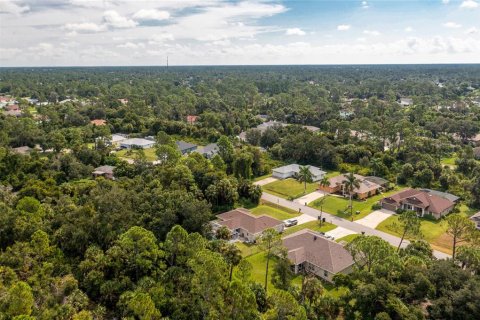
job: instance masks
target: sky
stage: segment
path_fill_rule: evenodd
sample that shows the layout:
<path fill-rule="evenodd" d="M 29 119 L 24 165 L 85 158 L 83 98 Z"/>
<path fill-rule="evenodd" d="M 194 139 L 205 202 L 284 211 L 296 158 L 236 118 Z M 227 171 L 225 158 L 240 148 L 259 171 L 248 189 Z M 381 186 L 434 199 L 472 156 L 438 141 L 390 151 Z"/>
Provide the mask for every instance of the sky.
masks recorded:
<path fill-rule="evenodd" d="M 165 65 L 168 55 L 169 65 L 255 65 L 298 64 L 383 64 L 430 63 L 480 63 L 480 0 L 409 0 L 405 1 L 311 0 L 282 1 L 278 0 L 29 0 L 0 0 L 0 66 L 108 66 Z"/>

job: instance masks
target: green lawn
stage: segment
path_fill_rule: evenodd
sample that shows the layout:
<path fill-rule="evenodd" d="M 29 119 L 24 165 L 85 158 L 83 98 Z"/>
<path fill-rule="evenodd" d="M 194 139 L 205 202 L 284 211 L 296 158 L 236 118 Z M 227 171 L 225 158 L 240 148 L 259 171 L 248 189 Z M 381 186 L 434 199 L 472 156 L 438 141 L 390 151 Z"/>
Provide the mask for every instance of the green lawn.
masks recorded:
<path fill-rule="evenodd" d="M 124 149 L 117 152 L 116 153 L 117 156 L 121 158 L 125 158 L 136 159 L 138 156 L 138 150 L 132 150 Z M 155 148 L 146 148 L 148 149 L 143 149 L 143 151 L 146 157 L 147 161 L 154 161 L 158 159 L 155 152 Z"/>
<path fill-rule="evenodd" d="M 257 253 L 261 251 L 258 245 L 252 244 L 247 244 L 243 242 L 235 242 L 235 244 L 240 250 L 243 257 L 247 257 Z"/>
<path fill-rule="evenodd" d="M 268 202 L 263 202 L 260 205 L 252 209 L 251 210 L 252 214 L 257 215 L 262 215 L 264 214 L 280 220 L 284 220 L 292 218 L 299 216 L 299 213 L 293 210 L 279 206 L 275 204 Z"/>
<path fill-rule="evenodd" d="M 458 159 L 456 153 L 455 153 L 450 156 L 452 157 L 446 157 L 442 158 L 440 162 L 441 162 L 442 165 L 452 166 L 454 167 L 456 166 L 455 161 Z"/>
<path fill-rule="evenodd" d="M 422 219 L 421 224 L 421 228 L 422 238 L 431 244 L 432 248 L 450 254 L 452 253 L 452 238 L 446 234 L 447 227 L 447 223 L 445 219 L 442 219 L 434 221 L 425 219 Z M 400 231 L 396 225 L 398 222 L 398 216 L 396 215 L 385 220 L 378 225 L 376 229 L 397 236 L 401 236 Z M 469 216 L 475 212 L 475 210 L 469 208 L 463 204 L 458 206 L 461 215 Z"/>
<path fill-rule="evenodd" d="M 255 177 L 253 180 L 254 182 L 262 180 L 272 176 L 271 172 L 270 174 L 263 175 L 258 177 Z"/>
<path fill-rule="evenodd" d="M 361 235 L 359 234 L 351 234 L 346 236 L 335 240 L 336 242 L 341 243 L 339 242 L 344 242 L 349 243 L 359 236 Z"/>
<path fill-rule="evenodd" d="M 330 179 L 331 178 L 337 176 L 341 174 L 339 171 L 329 171 L 331 172 L 327 172 L 326 177 Z"/>
<path fill-rule="evenodd" d="M 304 191 L 304 184 L 297 181 L 297 180 L 290 178 L 283 180 L 279 180 L 268 184 L 262 187 L 264 191 L 277 196 L 288 199 L 289 198 L 297 198 L 314 191 L 318 188 L 318 183 L 307 183 L 305 194 Z"/>
<path fill-rule="evenodd" d="M 305 223 L 299 225 L 293 226 L 285 229 L 283 235 L 288 235 L 304 229 L 309 229 L 313 231 L 320 232 L 326 232 L 332 230 L 336 228 L 336 225 L 325 222 L 322 223 L 322 227 L 320 227 L 319 221 L 313 221 Z"/>
<path fill-rule="evenodd" d="M 317 209 L 321 209 L 325 212 L 347 219 L 350 219 L 348 205 L 349 207 L 349 200 L 350 199 L 332 195 L 326 198 L 323 202 L 323 208 L 321 205 L 321 199 L 314 201 L 308 205 Z M 362 201 L 357 200 L 353 200 L 353 206 L 354 220 L 363 218 L 372 212 L 372 205 L 376 203 L 381 199 L 396 193 L 403 189 L 398 187 L 390 191 L 380 194 L 374 196 Z M 356 210 L 361 212 L 359 214 L 355 214 Z"/>

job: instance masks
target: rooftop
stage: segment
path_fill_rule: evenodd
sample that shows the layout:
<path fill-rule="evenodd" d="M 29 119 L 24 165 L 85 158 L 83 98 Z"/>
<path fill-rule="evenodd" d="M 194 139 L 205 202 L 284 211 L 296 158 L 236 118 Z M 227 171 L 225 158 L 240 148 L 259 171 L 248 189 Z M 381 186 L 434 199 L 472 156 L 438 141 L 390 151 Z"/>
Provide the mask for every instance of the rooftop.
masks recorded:
<path fill-rule="evenodd" d="M 141 138 L 129 138 L 131 139 L 126 139 L 121 142 L 122 144 L 126 145 L 130 145 L 143 146 L 150 145 L 154 143 L 154 141 L 149 140 Z"/>
<path fill-rule="evenodd" d="M 176 144 L 180 151 L 181 150 L 186 150 L 196 147 L 198 147 L 194 144 L 183 141 L 176 141 Z"/>
<path fill-rule="evenodd" d="M 228 229 L 233 230 L 240 228 L 247 230 L 249 233 L 256 234 L 262 232 L 267 229 L 275 227 L 284 223 L 281 221 L 266 215 L 254 216 L 256 215 L 251 214 L 249 210 L 242 208 L 239 208 L 217 215 L 217 217 L 220 221 L 219 220 L 219 224 L 226 226 Z"/>
<path fill-rule="evenodd" d="M 332 273 L 337 273 L 351 266 L 354 262 L 352 257 L 348 251 L 341 245 L 324 237 L 317 233 L 308 229 L 304 229 L 283 238 L 283 245 L 288 249 L 288 258 L 296 265 L 306 262 L 310 263 Z"/>
<path fill-rule="evenodd" d="M 282 173 L 296 172 L 298 173 L 300 169 L 300 165 L 296 164 L 290 164 L 281 167 L 275 168 L 272 170 Z M 306 165 L 309 169 L 311 173 L 315 176 L 322 175 L 326 174 L 326 172 L 314 166 Z"/>

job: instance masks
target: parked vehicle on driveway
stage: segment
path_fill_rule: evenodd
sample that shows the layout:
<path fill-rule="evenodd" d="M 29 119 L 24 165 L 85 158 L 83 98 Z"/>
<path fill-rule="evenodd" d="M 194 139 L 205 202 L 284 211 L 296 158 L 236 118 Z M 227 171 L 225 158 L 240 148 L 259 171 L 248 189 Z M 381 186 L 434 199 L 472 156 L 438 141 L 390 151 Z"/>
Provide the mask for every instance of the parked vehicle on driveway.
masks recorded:
<path fill-rule="evenodd" d="M 285 225 L 286 227 L 290 227 L 298 224 L 298 220 L 296 219 L 289 219 L 285 221 Z"/>

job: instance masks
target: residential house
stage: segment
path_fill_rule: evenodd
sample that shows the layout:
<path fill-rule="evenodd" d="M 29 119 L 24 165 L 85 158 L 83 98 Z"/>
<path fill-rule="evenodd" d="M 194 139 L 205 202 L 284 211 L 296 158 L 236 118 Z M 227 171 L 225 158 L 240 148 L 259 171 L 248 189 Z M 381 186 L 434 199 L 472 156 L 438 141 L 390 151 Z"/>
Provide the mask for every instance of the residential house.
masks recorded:
<path fill-rule="evenodd" d="M 262 123 L 258 125 L 255 129 L 259 130 L 262 133 L 269 128 L 281 127 L 285 127 L 291 125 L 286 123 L 275 121 L 270 120 Z M 301 126 L 309 131 L 316 132 L 320 130 L 320 128 L 314 126 L 310 126 L 305 125 Z M 246 132 L 244 131 L 239 134 L 238 138 L 243 141 L 246 141 Z"/>
<path fill-rule="evenodd" d="M 20 110 L 4 110 L 3 113 L 4 115 L 9 116 L 20 117 L 22 115 L 22 111 Z"/>
<path fill-rule="evenodd" d="M 472 143 L 476 146 L 480 146 L 480 133 L 472 137 L 467 139 L 468 141 Z"/>
<path fill-rule="evenodd" d="M 197 145 L 183 141 L 176 141 L 176 144 L 178 149 L 182 154 L 183 155 L 196 151 L 197 147 Z"/>
<path fill-rule="evenodd" d="M 438 219 L 447 214 L 453 209 L 458 199 L 456 196 L 449 194 L 428 189 L 407 189 L 388 197 L 386 197 L 380 200 L 380 204 L 382 208 L 394 211 L 399 209 L 416 211 L 418 215 L 422 217 L 425 215 L 431 215 L 435 218 Z"/>
<path fill-rule="evenodd" d="M 304 229 L 282 238 L 283 246 L 288 250 L 288 258 L 292 263 L 295 274 L 304 271 L 308 273 L 312 273 L 321 278 L 329 282 L 333 283 L 333 277 L 338 274 L 347 274 L 353 271 L 354 260 L 350 254 L 341 244 L 326 238 L 320 234 L 308 229 Z"/>
<path fill-rule="evenodd" d="M 198 151 L 198 152 L 208 159 L 214 158 L 213 157 L 217 154 L 218 154 L 218 146 L 216 143 L 212 143 L 200 148 L 199 146 Z"/>
<path fill-rule="evenodd" d="M 120 147 L 124 149 L 144 149 L 151 148 L 155 145 L 155 141 L 141 138 L 129 138 L 131 139 L 126 139 L 120 142 Z"/>
<path fill-rule="evenodd" d="M 194 115 L 188 115 L 186 118 L 187 123 L 192 124 L 192 125 L 195 124 L 198 119 L 198 116 Z"/>
<path fill-rule="evenodd" d="M 480 230 L 480 211 L 476 213 L 470 217 L 470 220 L 474 222 L 475 224 L 476 229 L 479 230 Z"/>
<path fill-rule="evenodd" d="M 15 153 L 23 155 L 29 154 L 33 149 L 28 146 L 22 146 L 20 147 L 12 148 L 12 151 Z"/>
<path fill-rule="evenodd" d="M 358 199 L 362 200 L 374 195 L 378 194 L 381 190 L 382 186 L 376 183 L 372 177 L 367 178 L 361 175 L 355 174 L 355 176 L 359 182 L 359 187 L 353 189 L 353 196 Z M 346 181 L 346 175 L 342 174 L 343 175 L 336 176 L 329 179 L 329 186 L 319 186 L 319 189 L 325 192 L 332 193 L 339 193 L 347 197 L 348 193 L 344 187 L 344 181 Z"/>
<path fill-rule="evenodd" d="M 112 134 L 111 138 L 109 142 L 111 145 L 116 146 L 116 147 L 120 145 L 121 142 L 126 140 L 129 138 L 126 135 L 122 134 Z"/>
<path fill-rule="evenodd" d="M 266 215 L 254 216 L 256 215 L 251 214 L 249 210 L 242 208 L 238 208 L 233 210 L 217 215 L 217 219 L 212 225 L 214 230 L 224 226 L 228 228 L 232 234 L 233 239 L 238 237 L 246 241 L 253 242 L 267 229 L 272 228 L 278 232 L 283 232 L 284 228 L 284 222 Z"/>
<path fill-rule="evenodd" d="M 400 105 L 405 107 L 406 106 L 414 105 L 413 104 L 413 99 L 409 98 L 400 98 L 400 102 L 399 100 Z"/>
<path fill-rule="evenodd" d="M 383 178 L 374 176 L 366 176 L 364 179 L 368 181 L 376 184 L 381 186 L 383 188 L 388 188 L 388 187 L 390 183 L 389 181 Z"/>
<path fill-rule="evenodd" d="M 115 179 L 114 176 L 113 172 L 115 168 L 114 166 L 105 165 L 97 168 L 92 172 L 92 174 L 95 178 L 98 177 L 104 177 L 104 178 L 113 180 Z"/>
<path fill-rule="evenodd" d="M 279 179 L 284 179 L 292 177 L 295 177 L 300 171 L 300 165 L 296 164 L 292 164 L 284 166 L 273 169 L 273 171 L 272 176 Z M 317 181 L 321 180 L 326 173 L 326 172 L 318 168 L 313 166 L 307 165 L 307 166 L 312 174 L 314 183 L 316 181 Z"/>
<path fill-rule="evenodd" d="M 95 120 L 91 120 L 90 123 L 95 126 L 102 126 L 106 125 L 106 120 L 100 119 L 93 119 Z"/>
<path fill-rule="evenodd" d="M 129 100 L 127 99 L 118 99 L 119 102 L 124 105 L 128 104 Z"/>

